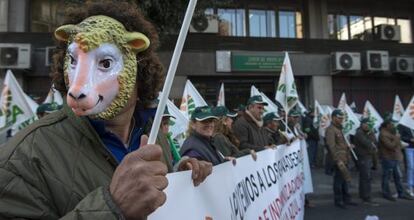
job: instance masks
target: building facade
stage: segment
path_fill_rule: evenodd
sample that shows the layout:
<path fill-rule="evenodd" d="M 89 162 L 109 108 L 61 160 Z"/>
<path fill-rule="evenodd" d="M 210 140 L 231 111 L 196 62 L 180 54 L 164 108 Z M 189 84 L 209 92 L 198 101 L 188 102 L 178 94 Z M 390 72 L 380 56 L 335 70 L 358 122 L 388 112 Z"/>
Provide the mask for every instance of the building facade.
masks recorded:
<path fill-rule="evenodd" d="M 413 18 L 414 4 L 409 0 L 386 1 L 382 0 L 302 0 L 294 1 L 282 0 L 278 1 L 260 0 L 251 1 L 241 0 L 226 8 L 210 8 L 206 10 L 206 16 L 193 20 L 176 75 L 170 97 L 178 101 L 181 97 L 186 80 L 190 79 L 206 100 L 210 104 L 215 104 L 220 84 L 225 83 L 226 103 L 230 108 L 246 102 L 250 92 L 250 86 L 254 85 L 270 97 L 274 96 L 285 51 L 289 52 L 300 98 L 305 105 L 310 106 L 316 98 L 321 104 L 336 105 L 342 92 L 346 93 L 349 102 L 354 101 L 361 112 L 365 101 L 370 100 L 381 113 L 391 111 L 395 95 L 399 94 L 405 106 L 414 93 L 414 70 Z M 13 69 L 27 93 L 37 96 L 45 96 L 50 86 L 48 60 L 53 44 L 52 32 L 61 21 L 63 14 L 57 8 L 59 1 L 43 0 L 0 0 L 0 44 L 30 44 L 30 67 Z M 170 35 L 163 40 L 159 54 L 167 69 L 178 36 Z M 0 72 L 5 72 L 5 68 L 0 66 Z"/>

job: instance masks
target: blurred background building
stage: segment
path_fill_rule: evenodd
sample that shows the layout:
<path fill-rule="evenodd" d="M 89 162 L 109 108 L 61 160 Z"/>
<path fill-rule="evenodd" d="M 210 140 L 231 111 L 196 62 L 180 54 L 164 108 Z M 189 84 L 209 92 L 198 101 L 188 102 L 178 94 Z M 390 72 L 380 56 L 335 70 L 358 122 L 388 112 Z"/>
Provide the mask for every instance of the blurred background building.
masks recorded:
<path fill-rule="evenodd" d="M 234 107 L 241 103 L 245 103 L 250 93 L 250 86 L 254 85 L 270 97 L 274 96 L 285 51 L 289 51 L 297 86 L 302 100 L 306 105 L 312 105 L 315 98 L 323 104 L 336 105 L 342 92 L 346 92 L 348 101 L 356 101 L 358 111 L 362 111 L 364 102 L 368 99 L 375 105 L 380 112 L 391 111 L 395 95 L 399 94 L 405 106 L 414 92 L 414 67 L 413 22 L 414 0 L 281 0 L 275 1 L 265 0 L 233 1 L 229 6 L 206 8 L 205 15 L 194 18 L 186 42 L 170 97 L 177 100 L 181 98 L 186 79 L 190 79 L 203 96 L 207 102 L 215 103 L 221 82 L 225 83 L 227 106 Z M 60 0 L 0 0 L 0 76 L 4 78 L 4 74 L 7 68 L 12 69 L 27 94 L 45 98 L 50 87 L 49 68 L 54 43 L 52 32 L 62 21 L 63 15 L 62 4 L 66 1 Z M 167 69 L 177 38 L 177 34 L 163 36 L 159 54 Z"/>

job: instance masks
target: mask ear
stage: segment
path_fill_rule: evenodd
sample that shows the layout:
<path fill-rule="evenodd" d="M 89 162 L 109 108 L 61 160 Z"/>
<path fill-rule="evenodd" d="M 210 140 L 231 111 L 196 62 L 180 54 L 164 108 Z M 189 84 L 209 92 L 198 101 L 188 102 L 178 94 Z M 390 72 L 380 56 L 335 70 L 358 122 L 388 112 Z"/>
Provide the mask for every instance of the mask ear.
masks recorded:
<path fill-rule="evenodd" d="M 144 34 L 137 32 L 131 32 L 126 34 L 125 39 L 128 45 L 132 48 L 137 52 L 140 52 L 146 50 L 150 45 L 150 41 Z"/>
<path fill-rule="evenodd" d="M 69 37 L 72 35 L 77 33 L 78 31 L 76 26 L 72 24 L 67 24 L 69 25 L 65 25 L 61 26 L 55 30 L 55 34 L 54 32 L 56 38 L 61 41 L 68 41 Z"/>

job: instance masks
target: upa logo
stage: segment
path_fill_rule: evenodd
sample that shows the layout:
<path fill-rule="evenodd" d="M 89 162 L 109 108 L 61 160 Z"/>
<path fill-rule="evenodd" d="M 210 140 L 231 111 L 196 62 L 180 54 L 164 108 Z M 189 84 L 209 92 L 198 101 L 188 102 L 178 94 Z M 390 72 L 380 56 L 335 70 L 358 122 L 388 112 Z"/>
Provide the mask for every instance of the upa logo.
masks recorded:
<path fill-rule="evenodd" d="M 12 125 L 12 124 L 16 123 L 18 116 L 24 114 L 24 111 L 17 105 L 13 104 L 13 97 L 11 92 L 8 86 L 7 85 L 3 88 L 2 93 L 3 101 L 1 104 L 1 110 L 0 112 L 1 116 L 5 115 L 6 119 L 6 126 Z"/>

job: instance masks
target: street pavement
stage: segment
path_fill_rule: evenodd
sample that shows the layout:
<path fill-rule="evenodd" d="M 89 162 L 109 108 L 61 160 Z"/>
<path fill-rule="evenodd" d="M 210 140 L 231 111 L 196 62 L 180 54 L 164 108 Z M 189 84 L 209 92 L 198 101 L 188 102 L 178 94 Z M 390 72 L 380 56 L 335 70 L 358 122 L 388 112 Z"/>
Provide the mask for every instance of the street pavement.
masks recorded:
<path fill-rule="evenodd" d="M 310 202 L 316 207 L 305 209 L 305 220 L 328 220 L 332 219 L 337 220 L 364 220 L 368 215 L 372 216 L 376 216 L 381 220 L 414 220 L 414 201 L 397 199 L 397 201 L 393 202 L 383 199 L 381 195 L 381 170 L 374 171 L 373 176 L 372 193 L 374 202 L 379 203 L 379 207 L 375 207 L 368 205 L 364 205 L 358 196 L 358 172 L 353 170 L 352 174 L 353 178 L 350 190 L 353 201 L 358 203 L 358 207 L 350 206 L 346 210 L 335 207 L 333 201 L 333 192 L 332 187 L 333 177 L 325 174 L 323 168 L 319 168 L 315 169 L 312 169 L 312 176 L 314 189 L 314 193 L 309 195 Z M 395 185 L 391 181 L 390 186 L 391 190 L 395 193 Z"/>

